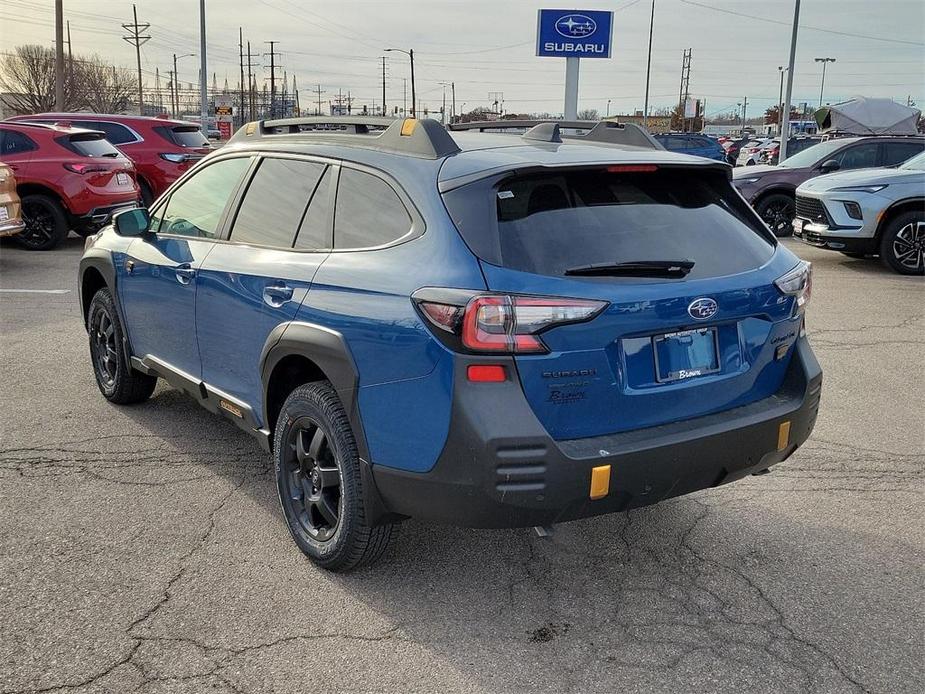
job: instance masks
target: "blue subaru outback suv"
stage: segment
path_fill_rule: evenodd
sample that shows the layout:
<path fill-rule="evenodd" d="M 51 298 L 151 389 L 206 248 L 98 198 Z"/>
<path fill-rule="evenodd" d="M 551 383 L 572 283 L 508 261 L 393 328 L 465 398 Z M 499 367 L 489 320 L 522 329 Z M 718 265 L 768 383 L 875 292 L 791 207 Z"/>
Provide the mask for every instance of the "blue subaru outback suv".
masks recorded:
<path fill-rule="evenodd" d="M 543 122 L 516 133 L 484 132 L 491 124 L 442 127 L 434 121 L 312 118 L 250 122 L 223 148 L 201 161 L 147 210 L 128 210 L 88 242 L 79 269 L 80 296 L 96 379 L 103 396 L 118 405 L 143 401 L 162 378 L 257 437 L 272 456 L 282 510 L 296 545 L 322 567 L 342 571 L 379 558 L 400 520 L 411 517 L 472 527 L 528 527 L 619 511 L 758 474 L 793 454 L 815 426 L 822 374 L 804 335 L 804 311 L 811 292 L 810 267 L 784 248 L 732 187 L 727 165 L 663 151 L 644 131 L 607 122 L 581 131 Z"/>

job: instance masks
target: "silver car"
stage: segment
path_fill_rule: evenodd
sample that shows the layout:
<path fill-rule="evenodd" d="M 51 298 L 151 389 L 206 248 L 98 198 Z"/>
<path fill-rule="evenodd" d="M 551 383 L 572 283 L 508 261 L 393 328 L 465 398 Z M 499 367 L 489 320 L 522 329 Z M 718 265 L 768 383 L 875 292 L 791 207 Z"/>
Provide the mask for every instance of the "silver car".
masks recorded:
<path fill-rule="evenodd" d="M 796 216 L 793 222 L 794 234 L 813 246 L 836 250 L 854 258 L 877 254 L 888 267 L 902 274 L 925 275 L 925 152 L 894 168 L 875 168 L 841 172 L 812 178 L 796 189 Z"/>

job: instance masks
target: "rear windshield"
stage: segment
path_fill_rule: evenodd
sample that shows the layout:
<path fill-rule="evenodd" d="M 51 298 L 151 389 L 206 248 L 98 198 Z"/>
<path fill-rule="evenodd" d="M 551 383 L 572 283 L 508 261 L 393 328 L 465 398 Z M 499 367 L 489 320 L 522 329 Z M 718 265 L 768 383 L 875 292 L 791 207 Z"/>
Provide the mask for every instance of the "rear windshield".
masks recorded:
<path fill-rule="evenodd" d="M 482 260 L 513 269 L 542 275 L 561 276 L 569 269 L 591 264 L 638 261 L 689 260 L 696 262 L 688 278 L 709 277 L 732 274 L 759 267 L 771 257 L 774 243 L 732 189 L 723 172 L 670 169 L 629 173 L 587 169 L 566 172 L 523 175 L 475 183 L 444 194 L 447 207 L 468 245 Z"/>
<path fill-rule="evenodd" d="M 202 133 L 198 126 L 194 125 L 188 126 L 159 126 L 154 128 L 156 132 L 170 142 L 181 147 L 190 147 L 194 148 L 210 146 L 208 140 Z"/>
<path fill-rule="evenodd" d="M 82 156 L 98 158 L 103 157 L 114 158 L 122 155 L 103 135 L 93 133 L 92 133 L 65 136 L 57 139 L 60 144 L 73 152 Z"/>

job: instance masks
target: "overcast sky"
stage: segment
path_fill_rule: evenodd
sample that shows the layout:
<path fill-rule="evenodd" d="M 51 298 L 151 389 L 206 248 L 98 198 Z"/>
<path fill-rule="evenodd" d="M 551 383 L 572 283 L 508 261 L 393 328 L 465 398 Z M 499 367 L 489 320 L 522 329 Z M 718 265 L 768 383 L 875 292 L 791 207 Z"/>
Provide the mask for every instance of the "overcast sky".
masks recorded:
<path fill-rule="evenodd" d="M 455 81 L 457 109 L 489 104 L 489 92 L 503 92 L 506 112 L 561 112 L 565 59 L 534 57 L 537 8 L 563 5 L 529 0 L 397 0 L 207 0 L 208 70 L 233 86 L 238 80 L 238 26 L 242 26 L 255 54 L 269 50 L 264 41 L 277 40 L 283 67 L 297 78 L 303 107 L 313 97 L 307 93 L 320 83 L 326 100 L 339 89 L 348 90 L 359 104 L 381 101 L 381 49 L 390 46 L 414 49 L 419 107 L 439 108 L 443 92 L 440 81 Z M 653 107 L 677 103 L 683 49 L 692 47 L 691 95 L 706 99 L 707 115 L 732 109 L 747 95 L 751 117 L 777 101 L 780 65 L 787 65 L 794 0 L 656 0 L 651 95 Z M 910 94 L 920 107 L 925 103 L 925 3 L 921 0 L 803 0 L 795 69 L 794 102 L 818 103 L 821 70 L 814 57 L 836 57 L 826 72 L 825 102 L 833 102 L 861 94 L 905 101 Z M 643 105 L 650 0 L 582 3 L 582 9 L 614 10 L 613 59 L 584 59 L 581 65 L 579 108 L 592 108 L 613 113 L 630 113 Z M 139 21 L 150 23 L 151 40 L 141 49 L 145 78 L 153 85 L 155 67 L 166 77 L 174 53 L 199 53 L 198 0 L 136 0 Z M 132 21 L 131 0 L 63 0 L 75 53 L 96 53 L 116 64 L 135 67 L 134 49 L 122 39 L 121 23 Z M 53 44 L 53 0 L 0 0 L 0 52 L 22 43 Z M 388 61 L 387 104 L 402 103 L 402 79 L 409 76 L 407 57 L 393 52 Z M 179 73 L 183 82 L 197 80 L 198 58 L 182 59 Z M 264 77 L 268 67 L 256 69 Z"/>

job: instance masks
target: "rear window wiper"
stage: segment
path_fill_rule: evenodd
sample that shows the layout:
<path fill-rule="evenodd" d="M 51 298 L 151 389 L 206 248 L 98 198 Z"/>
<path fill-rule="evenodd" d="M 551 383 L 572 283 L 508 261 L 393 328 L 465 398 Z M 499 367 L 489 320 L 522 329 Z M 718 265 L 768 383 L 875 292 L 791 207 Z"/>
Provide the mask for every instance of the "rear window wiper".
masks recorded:
<path fill-rule="evenodd" d="M 629 261 L 617 263 L 600 263 L 577 266 L 565 270 L 564 274 L 568 276 L 618 276 L 641 277 L 661 277 L 670 278 L 686 276 L 695 265 L 695 260 L 657 260 Z"/>

